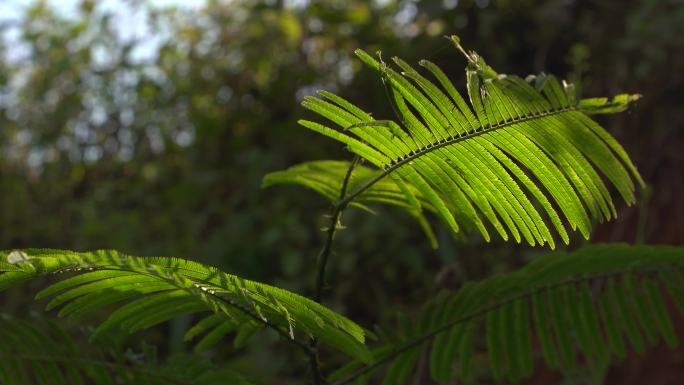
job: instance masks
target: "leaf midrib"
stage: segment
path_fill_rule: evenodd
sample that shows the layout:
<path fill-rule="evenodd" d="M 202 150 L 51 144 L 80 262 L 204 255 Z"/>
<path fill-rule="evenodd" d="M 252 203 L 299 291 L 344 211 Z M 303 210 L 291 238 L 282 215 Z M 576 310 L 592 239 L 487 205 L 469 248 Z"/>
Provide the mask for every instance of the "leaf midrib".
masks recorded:
<path fill-rule="evenodd" d="M 336 206 L 340 207 L 344 207 L 366 190 L 392 172 L 404 165 L 437 149 L 444 147 L 494 131 L 503 128 L 516 124 L 524 122 L 543 118 L 568 112 L 579 111 L 576 106 L 554 109 L 539 113 L 534 113 L 493 125 L 488 125 L 482 126 L 469 133 L 454 135 L 448 138 L 433 142 L 405 156 L 392 160 L 384 169 L 381 173 L 358 188 L 343 199 L 336 202 Z"/>

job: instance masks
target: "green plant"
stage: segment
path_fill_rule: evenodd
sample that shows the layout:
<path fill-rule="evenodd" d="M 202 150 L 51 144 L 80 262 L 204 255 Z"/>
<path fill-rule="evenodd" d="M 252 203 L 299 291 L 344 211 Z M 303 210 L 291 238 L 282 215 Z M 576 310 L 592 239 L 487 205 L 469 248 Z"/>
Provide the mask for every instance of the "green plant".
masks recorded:
<path fill-rule="evenodd" d="M 264 186 L 287 183 L 307 186 L 332 201 L 325 241 L 320 252 L 313 300 L 266 284 L 250 281 L 202 264 L 178 258 L 136 257 L 113 251 L 80 252 L 42 249 L 11 250 L 0 253 L 0 290 L 45 275 L 57 280 L 36 296 L 50 299 L 47 309 L 60 307 L 59 316 L 82 317 L 124 302 L 90 336 L 94 342 L 145 329 L 181 315 L 203 315 L 185 336 L 189 340 L 198 338 L 197 353 L 215 346 L 231 333 L 238 348 L 260 329 L 273 330 L 307 356 L 313 384 L 342 384 L 382 377 L 383 384 L 402 384 L 417 376 L 413 369 L 421 357 L 429 360 L 430 378 L 448 384 L 456 374 L 464 382 L 474 378 L 470 364 L 480 330 L 484 332 L 492 379 L 517 382 L 533 373 L 534 353 L 539 350 L 548 366 L 568 372 L 576 371 L 581 362 L 601 362 L 624 355 L 628 344 L 639 353 L 662 338 L 672 347 L 677 341 L 665 303 L 666 297 L 684 305 L 683 248 L 658 246 L 594 245 L 569 253 L 559 252 L 541 257 L 520 270 L 468 284 L 456 293 L 444 292 L 428 302 L 414 320 L 402 317 L 397 328 L 379 328 L 375 334 L 323 305 L 326 269 L 343 211 L 349 206 L 370 210 L 370 204 L 385 203 L 401 208 L 418 220 L 434 247 L 437 243 L 424 211 L 437 215 L 454 234 L 477 232 L 488 242 L 494 232 L 504 239 L 555 248 L 559 239 L 568 245 L 575 230 L 588 239 L 593 222 L 609 220 L 618 215 L 608 187 L 614 187 L 628 205 L 635 202 L 635 184 L 645 184 L 623 148 L 587 114 L 621 112 L 640 96 L 622 94 L 612 98 L 580 99 L 572 85 L 543 74 L 525 79 L 496 73 L 477 53 L 465 51 L 454 36 L 451 40 L 467 59 L 467 103 L 438 66 L 424 60 L 420 63 L 438 82 L 433 83 L 400 59 L 394 59 L 401 72 L 359 50 L 358 58 L 379 73 L 398 120 L 374 120 L 370 114 L 329 92 L 320 92 L 326 100 L 308 97 L 302 105 L 340 126 L 336 130 L 312 121 L 299 122 L 305 127 L 343 143 L 354 155 L 353 161 L 311 161 L 265 176 Z M 0 378 L 15 384 L 103 383 L 204 384 L 245 381 L 233 372 L 216 371 L 187 357 L 173 361 L 172 368 L 80 357 L 68 346 L 69 338 L 56 327 L 40 328 L 6 317 L 1 345 Z M 323 367 L 318 353 L 321 343 L 348 355 L 352 362 L 333 372 Z M 178 374 L 184 365 L 194 368 L 191 376 Z M 18 347 L 19 338 L 33 343 Z"/>

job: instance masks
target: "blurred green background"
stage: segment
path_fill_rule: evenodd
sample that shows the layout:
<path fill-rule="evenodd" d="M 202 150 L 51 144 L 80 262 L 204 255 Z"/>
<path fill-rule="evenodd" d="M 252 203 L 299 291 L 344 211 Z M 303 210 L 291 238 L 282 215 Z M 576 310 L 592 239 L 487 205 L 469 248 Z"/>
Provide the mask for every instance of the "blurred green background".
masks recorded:
<path fill-rule="evenodd" d="M 465 60 L 442 35 L 459 34 L 465 47 L 481 53 L 496 71 L 523 75 L 545 71 L 578 83 L 584 96 L 607 96 L 626 91 L 645 95 L 629 112 L 599 119 L 628 150 L 649 186 L 637 207 L 620 207 L 618 220 L 598 226 L 591 240 L 684 244 L 684 2 L 679 0 L 589 0 L 300 1 L 210 1 L 189 8 L 122 0 L 105 2 L 81 1 L 68 15 L 56 8 L 59 2 L 23 2 L 17 18 L 0 22 L 4 40 L 0 45 L 0 249 L 43 247 L 78 249 L 112 248 L 139 255 L 173 255 L 195 259 L 243 276 L 308 294 L 312 292 L 314 267 L 328 204 L 314 193 L 293 187 L 260 188 L 262 175 L 307 160 L 351 158 L 342 147 L 295 124 L 298 119 L 312 116 L 298 105 L 302 98 L 320 88 L 337 92 L 381 119 L 392 114 L 379 79 L 353 56 L 354 48 L 373 52 L 381 48 L 386 58 L 396 55 L 412 63 L 426 57 L 440 66 L 463 87 Z M 368 327 L 393 320 L 397 312 L 409 312 L 442 288 L 457 289 L 464 281 L 517 267 L 544 250 L 476 239 L 454 239 L 436 223 L 441 247 L 432 251 L 420 228 L 403 213 L 380 209 L 376 215 L 350 210 L 343 217 L 347 230 L 339 233 L 330 269 L 328 304 Z M 267 383 L 299 383 L 307 363 L 280 354 L 288 350 L 267 334 L 254 340 L 245 351 L 234 351 L 229 345 L 209 354 Z M 644 358 L 631 358 L 607 371 L 606 383 L 637 383 L 666 384 L 683 369 L 684 354 L 658 350 Z M 182 319 L 143 337 L 165 353 L 188 350 L 180 338 L 189 321 Z M 3 313 L 27 314 L 41 307 L 28 301 L 35 291 L 31 288 L 2 295 Z M 555 374 L 542 372 L 529 383 L 564 383 Z M 121 13 L 137 15 L 133 26 L 122 20 Z M 326 357 L 326 370 L 335 366 L 336 357 Z"/>

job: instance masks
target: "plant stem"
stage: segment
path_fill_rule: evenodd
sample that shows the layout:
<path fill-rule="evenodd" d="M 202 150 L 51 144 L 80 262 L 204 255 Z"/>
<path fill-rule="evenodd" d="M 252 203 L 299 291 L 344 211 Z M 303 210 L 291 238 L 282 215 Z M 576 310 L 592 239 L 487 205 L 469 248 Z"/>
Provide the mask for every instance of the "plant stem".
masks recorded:
<path fill-rule="evenodd" d="M 335 234 L 338 228 L 342 213 L 351 201 L 350 199 L 343 204 L 333 204 L 330 215 L 330 222 L 326 232 L 326 237 L 325 242 L 317 257 L 317 271 L 315 283 L 315 289 L 314 300 L 320 303 L 323 298 L 323 294 L 325 283 L 325 275 L 327 263 L 331 252 Z M 318 353 L 318 339 L 312 338 L 310 343 L 310 347 L 312 352 L 310 358 L 313 382 L 316 385 L 321 385 L 325 382 L 320 372 L 320 365 Z M 354 169 L 361 159 L 357 154 L 350 164 L 343 181 L 340 191 L 339 200 L 341 201 L 345 198 L 351 177 Z"/>
<path fill-rule="evenodd" d="M 317 264 L 318 270 L 316 278 L 316 290 L 314 298 L 316 302 L 321 302 L 323 294 L 326 267 L 329 256 L 332 250 L 332 246 L 335 234 L 343 211 L 351 201 L 347 201 L 342 204 L 334 204 L 330 214 L 330 222 L 329 226 L 326 230 L 326 240 L 317 258 Z M 347 171 L 340 190 L 339 201 L 341 201 L 345 198 L 353 170 L 359 162 L 360 158 L 357 154 L 352 161 Z"/>

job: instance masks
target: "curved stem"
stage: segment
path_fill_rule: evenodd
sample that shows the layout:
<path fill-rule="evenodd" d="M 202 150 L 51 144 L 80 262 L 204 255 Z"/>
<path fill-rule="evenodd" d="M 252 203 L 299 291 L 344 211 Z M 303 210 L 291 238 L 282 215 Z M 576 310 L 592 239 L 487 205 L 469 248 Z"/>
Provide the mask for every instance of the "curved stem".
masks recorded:
<path fill-rule="evenodd" d="M 315 289 L 314 300 L 320 303 L 323 298 L 323 294 L 325 283 L 325 275 L 327 263 L 331 252 L 335 234 L 338 228 L 342 213 L 351 201 L 351 199 L 342 204 L 334 204 L 331 209 L 329 226 L 326 230 L 326 237 L 325 242 L 317 257 L 317 271 L 315 283 Z M 310 344 L 310 348 L 312 352 L 310 359 L 313 382 L 316 385 L 322 385 L 324 380 L 320 372 L 320 364 L 318 354 L 318 339 L 312 338 Z M 357 154 L 352 161 L 347 171 L 340 190 L 339 201 L 345 198 L 353 170 L 360 161 L 360 157 Z"/>
<path fill-rule="evenodd" d="M 330 222 L 329 226 L 326 230 L 326 240 L 317 258 L 317 263 L 318 269 L 315 286 L 316 290 L 314 300 L 320 303 L 322 299 L 326 267 L 329 256 L 332 250 L 332 246 L 335 234 L 343 211 L 351 201 L 345 199 L 346 194 L 353 170 L 359 162 L 360 158 L 357 154 L 350 164 L 342 184 L 339 199 L 340 201 L 345 200 L 345 204 L 337 204 L 333 205 L 330 215 Z"/>

